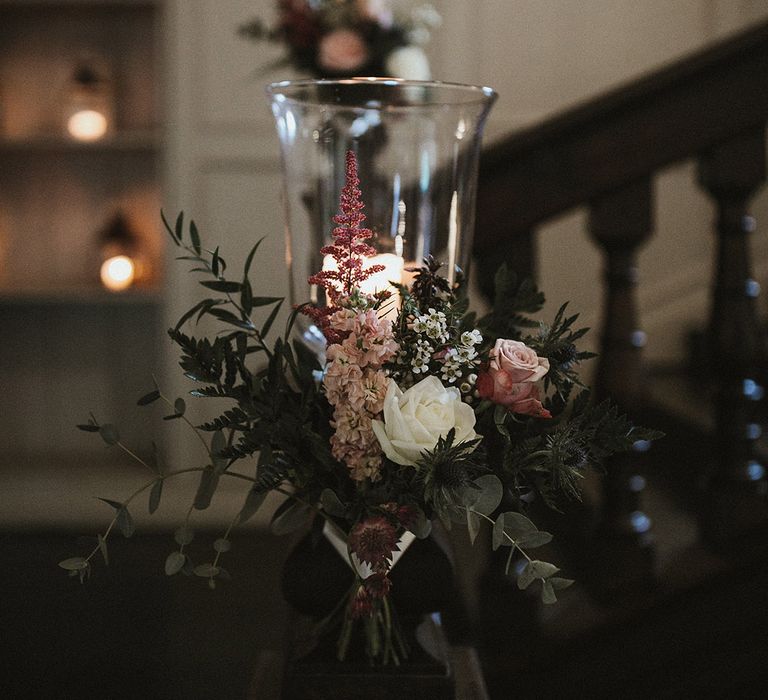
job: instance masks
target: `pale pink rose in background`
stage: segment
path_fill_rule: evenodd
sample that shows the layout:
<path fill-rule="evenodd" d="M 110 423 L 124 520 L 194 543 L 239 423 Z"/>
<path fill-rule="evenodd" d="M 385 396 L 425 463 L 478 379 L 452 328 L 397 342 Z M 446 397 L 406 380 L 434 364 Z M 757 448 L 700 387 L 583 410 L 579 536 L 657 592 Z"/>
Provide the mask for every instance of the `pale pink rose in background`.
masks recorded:
<path fill-rule="evenodd" d="M 359 13 L 365 18 L 375 22 L 385 29 L 389 28 L 394 24 L 394 18 L 391 0 L 357 0 L 356 4 Z"/>
<path fill-rule="evenodd" d="M 364 41 L 360 34 L 350 29 L 337 29 L 323 36 L 318 47 L 318 61 L 321 66 L 329 70 L 337 72 L 350 72 L 362 67 L 368 61 L 368 50 Z"/>
<path fill-rule="evenodd" d="M 498 339 L 490 353 L 490 372 L 501 370 L 508 372 L 513 382 L 534 382 L 544 377 L 549 370 L 549 359 L 538 357 L 535 351 L 519 341 L 504 339 Z"/>

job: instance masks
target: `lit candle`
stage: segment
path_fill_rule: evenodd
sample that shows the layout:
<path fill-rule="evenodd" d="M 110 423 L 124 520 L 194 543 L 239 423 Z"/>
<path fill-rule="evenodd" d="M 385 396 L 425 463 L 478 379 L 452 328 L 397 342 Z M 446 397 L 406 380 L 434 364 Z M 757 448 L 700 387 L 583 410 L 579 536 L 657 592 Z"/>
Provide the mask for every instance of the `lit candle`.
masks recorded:
<path fill-rule="evenodd" d="M 82 141 L 95 141 L 101 138 L 106 134 L 108 127 L 108 122 L 106 117 L 101 113 L 95 110 L 89 109 L 85 109 L 76 112 L 69 117 L 67 124 L 68 131 L 73 138 Z"/>
<path fill-rule="evenodd" d="M 382 265 L 384 269 L 374 273 L 359 283 L 359 288 L 362 293 L 372 295 L 387 289 L 392 293 L 391 297 L 383 303 L 381 318 L 387 318 L 394 319 L 400 306 L 400 296 L 397 290 L 393 287 L 391 283 L 402 283 L 405 274 L 404 269 L 405 262 L 402 256 L 390 253 L 383 253 L 367 258 L 364 270 L 373 265 Z M 338 270 L 336 262 L 332 256 L 326 255 L 323 262 L 323 271 Z"/>
<path fill-rule="evenodd" d="M 131 286 L 134 280 L 135 272 L 135 268 L 133 260 L 129 257 L 124 255 L 117 255 L 105 260 L 100 269 L 100 275 L 103 285 L 108 289 L 115 292 L 124 290 Z"/>

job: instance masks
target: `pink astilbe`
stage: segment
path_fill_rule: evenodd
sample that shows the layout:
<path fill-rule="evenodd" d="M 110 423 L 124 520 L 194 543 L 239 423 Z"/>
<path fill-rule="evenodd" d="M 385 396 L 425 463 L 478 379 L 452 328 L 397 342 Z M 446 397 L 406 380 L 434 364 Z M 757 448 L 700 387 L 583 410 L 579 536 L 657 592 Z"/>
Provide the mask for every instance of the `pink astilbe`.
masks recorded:
<path fill-rule="evenodd" d="M 363 268 L 367 258 L 376 254 L 376 250 L 365 242 L 374 235 L 372 230 L 362 227 L 366 217 L 362 211 L 365 206 L 361 199 L 357 169 L 357 159 L 352 150 L 346 152 L 346 176 L 345 185 L 340 196 L 340 212 L 332 218 L 336 226 L 333 230 L 333 243 L 320 249 L 323 256 L 332 256 L 338 268 L 334 270 L 323 270 L 311 276 L 308 282 L 325 288 L 328 302 L 325 308 L 305 307 L 304 312 L 312 318 L 325 335 L 329 343 L 338 342 L 345 336 L 330 326 L 329 317 L 340 309 L 340 302 L 358 289 L 361 282 L 367 279 L 373 274 L 384 270 L 384 266 L 376 264 Z"/>

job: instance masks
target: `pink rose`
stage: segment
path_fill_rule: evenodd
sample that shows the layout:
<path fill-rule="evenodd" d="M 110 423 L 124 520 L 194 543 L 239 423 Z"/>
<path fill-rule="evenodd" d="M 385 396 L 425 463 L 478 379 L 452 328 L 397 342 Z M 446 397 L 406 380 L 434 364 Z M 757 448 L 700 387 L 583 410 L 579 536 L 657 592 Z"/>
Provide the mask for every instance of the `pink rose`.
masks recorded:
<path fill-rule="evenodd" d="M 506 407 L 513 413 L 548 418 L 552 415 L 541 405 L 539 388 L 534 384 L 549 371 L 549 360 L 538 357 L 534 351 L 521 342 L 499 338 L 490 354 L 490 362 L 487 370 L 478 374 L 477 387 L 480 397 Z"/>
<path fill-rule="evenodd" d="M 337 29 L 323 36 L 318 47 L 318 62 L 324 68 L 336 72 L 350 72 L 362 67 L 368 59 L 368 50 L 362 37 L 355 31 L 348 29 Z"/>
<path fill-rule="evenodd" d="M 503 370 L 509 374 L 514 382 L 534 382 L 544 377 L 549 370 L 549 359 L 537 357 L 536 352 L 521 342 L 507 339 L 498 339 L 490 353 L 490 367 L 491 371 Z"/>

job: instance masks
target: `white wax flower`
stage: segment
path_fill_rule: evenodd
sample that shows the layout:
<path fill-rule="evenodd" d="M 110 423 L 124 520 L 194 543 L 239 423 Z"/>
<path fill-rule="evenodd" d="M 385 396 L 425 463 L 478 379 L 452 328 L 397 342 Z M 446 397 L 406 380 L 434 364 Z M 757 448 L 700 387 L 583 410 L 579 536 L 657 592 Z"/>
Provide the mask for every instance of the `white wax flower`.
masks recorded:
<path fill-rule="evenodd" d="M 477 438 L 474 428 L 476 419 L 473 408 L 462 401 L 460 391 L 454 387 L 445 388 L 436 376 L 428 376 L 404 392 L 400 390 L 395 381 L 390 378 L 383 408 L 384 421 L 372 420 L 372 428 L 387 458 L 398 464 L 414 466 L 425 451 L 434 449 L 440 437 L 445 437 L 451 429 L 455 430 L 454 445 Z"/>

